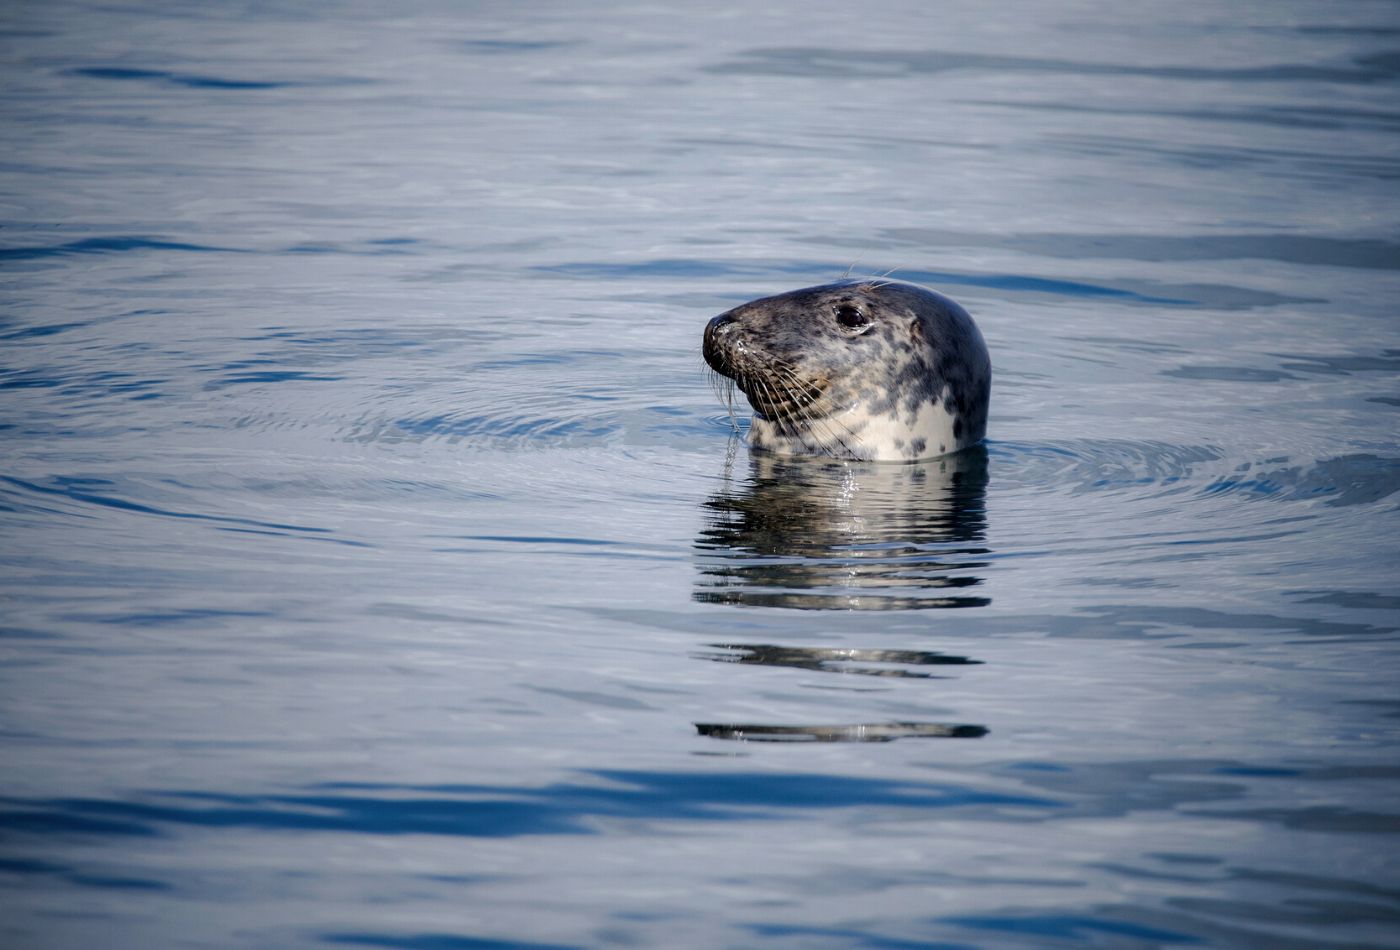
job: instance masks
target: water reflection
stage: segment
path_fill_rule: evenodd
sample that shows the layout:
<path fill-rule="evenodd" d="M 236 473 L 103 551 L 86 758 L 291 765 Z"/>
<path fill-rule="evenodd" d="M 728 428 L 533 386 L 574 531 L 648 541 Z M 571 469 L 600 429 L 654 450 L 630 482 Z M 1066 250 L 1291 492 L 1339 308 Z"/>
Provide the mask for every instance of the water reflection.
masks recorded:
<path fill-rule="evenodd" d="M 991 600 L 968 592 L 983 582 L 972 571 L 985 567 L 987 452 L 981 445 L 952 456 L 906 465 L 837 462 L 752 455 L 749 479 L 726 478 L 723 489 L 704 503 L 706 523 L 696 542 L 699 577 L 693 599 L 706 603 L 803 609 L 890 610 L 986 606 Z"/>
<path fill-rule="evenodd" d="M 793 726 L 773 725 L 695 723 L 699 735 L 713 738 L 742 741 L 781 742 L 887 742 L 902 738 L 981 738 L 990 730 L 980 725 L 924 722 L 890 722 L 846 725 Z"/>
<path fill-rule="evenodd" d="M 721 662 L 788 667 L 821 672 L 901 678 L 941 678 L 932 673 L 910 670 L 902 667 L 914 665 L 976 665 L 982 662 L 971 658 L 927 651 L 838 648 L 813 648 L 758 644 L 712 644 L 712 648 L 718 652 L 697 653 L 695 657 Z"/>

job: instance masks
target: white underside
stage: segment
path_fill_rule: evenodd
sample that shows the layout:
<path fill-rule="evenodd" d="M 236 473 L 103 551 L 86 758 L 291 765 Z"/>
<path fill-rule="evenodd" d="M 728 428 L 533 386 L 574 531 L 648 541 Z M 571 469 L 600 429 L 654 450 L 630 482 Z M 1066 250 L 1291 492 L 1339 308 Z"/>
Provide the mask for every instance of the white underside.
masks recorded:
<path fill-rule="evenodd" d="M 859 406 L 811 423 L 801 437 L 782 435 L 771 421 L 754 416 L 747 441 L 751 446 L 784 455 L 850 455 L 880 461 L 908 461 L 931 458 L 950 453 L 965 447 L 954 438 L 954 416 L 944 410 L 941 402 L 924 404 L 911 422 L 891 415 L 872 416 Z M 921 437 L 924 441 L 923 451 L 910 455 L 910 449 Z"/>

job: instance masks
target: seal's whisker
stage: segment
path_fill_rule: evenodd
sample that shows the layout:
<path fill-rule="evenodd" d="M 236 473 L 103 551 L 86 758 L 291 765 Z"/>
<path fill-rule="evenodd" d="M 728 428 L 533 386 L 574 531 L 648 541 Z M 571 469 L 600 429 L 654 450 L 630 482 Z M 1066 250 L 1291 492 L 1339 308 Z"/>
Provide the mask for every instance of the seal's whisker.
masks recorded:
<path fill-rule="evenodd" d="M 877 289 L 898 283 L 899 279 L 890 277 L 898 271 L 905 269 L 906 265 L 899 265 L 880 274 L 872 276 L 863 282 L 865 286 L 871 289 Z"/>
<path fill-rule="evenodd" d="M 738 385 L 749 397 L 756 410 L 763 416 L 782 428 L 786 434 L 796 434 L 801 420 L 801 408 L 821 395 L 819 389 L 801 380 L 790 363 L 782 360 L 765 358 L 756 368 L 759 372 L 748 372 L 746 367 L 736 367 L 736 378 Z"/>
<path fill-rule="evenodd" d="M 803 417 L 808 426 L 812 430 L 827 443 L 834 443 L 844 457 L 855 458 L 861 457 L 852 444 L 856 439 L 856 433 L 848 424 L 839 418 L 841 412 L 850 406 L 839 406 L 833 402 L 828 393 L 823 393 L 820 399 L 804 409 Z M 826 452 L 834 456 L 839 455 L 828 445 L 822 447 Z"/>
<path fill-rule="evenodd" d="M 734 379 L 724 376 L 711 368 L 709 375 L 709 382 L 715 395 L 726 408 L 733 430 L 737 433 L 739 429 L 734 409 L 736 383 Z"/>
<path fill-rule="evenodd" d="M 807 429 L 817 435 L 823 443 L 835 443 L 847 457 L 856 457 L 856 453 L 847 438 L 855 435 L 848 426 L 834 418 L 834 407 L 826 391 L 818 390 L 817 394 L 811 401 L 792 412 L 788 424 L 795 434 L 801 434 L 793 422 L 798 421 L 806 424 Z M 779 369 L 776 374 L 779 381 L 801 387 L 806 393 L 819 387 L 801 378 L 791 369 Z M 819 446 L 827 454 L 836 455 L 829 444 Z M 844 430 L 844 435 L 836 430 L 838 426 Z"/>
<path fill-rule="evenodd" d="M 775 408 L 779 423 L 785 434 L 794 437 L 801 437 L 801 424 L 804 420 L 801 407 L 796 404 L 789 383 L 781 374 L 767 377 L 765 383 L 775 398 L 780 397 Z M 791 371 L 786 371 L 788 378 L 792 377 Z"/>
<path fill-rule="evenodd" d="M 807 406 L 803 402 L 801 397 L 811 395 L 810 391 L 792 369 L 776 368 L 769 380 L 772 389 L 783 396 L 781 409 L 785 426 L 795 436 L 799 431 L 798 423 L 807 419 Z"/>
<path fill-rule="evenodd" d="M 787 412 L 785 412 L 784 401 L 780 398 L 774 386 L 772 377 L 763 377 L 759 382 L 765 397 L 764 416 L 771 416 L 771 420 L 783 430 L 791 430 L 791 420 Z"/>
<path fill-rule="evenodd" d="M 749 359 L 733 367 L 733 378 L 716 373 L 711 381 L 717 394 L 730 413 L 731 423 L 737 429 L 733 406 L 735 389 L 745 392 L 756 411 L 784 436 L 801 440 L 812 452 L 838 458 L 857 458 L 861 456 L 853 446 L 856 436 L 849 426 L 833 417 L 839 408 L 831 401 L 825 382 L 806 377 L 791 361 L 766 355 L 760 360 Z"/>

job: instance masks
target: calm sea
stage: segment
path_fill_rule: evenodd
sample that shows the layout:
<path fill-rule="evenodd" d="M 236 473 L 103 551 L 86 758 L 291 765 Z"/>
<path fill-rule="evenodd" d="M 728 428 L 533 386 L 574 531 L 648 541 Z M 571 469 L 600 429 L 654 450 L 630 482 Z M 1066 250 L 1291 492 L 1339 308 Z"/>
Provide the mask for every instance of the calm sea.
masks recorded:
<path fill-rule="evenodd" d="M 707 2 L 17 2 L 0 12 L 0 937 L 6 948 L 597 948 L 1395 947 L 1400 939 L 1400 6 L 1392 2 Z M 910 466 L 781 461 L 748 452 L 699 359 L 704 321 L 741 301 L 837 278 L 847 271 L 915 280 L 960 300 L 987 336 L 996 374 L 986 450 Z"/>

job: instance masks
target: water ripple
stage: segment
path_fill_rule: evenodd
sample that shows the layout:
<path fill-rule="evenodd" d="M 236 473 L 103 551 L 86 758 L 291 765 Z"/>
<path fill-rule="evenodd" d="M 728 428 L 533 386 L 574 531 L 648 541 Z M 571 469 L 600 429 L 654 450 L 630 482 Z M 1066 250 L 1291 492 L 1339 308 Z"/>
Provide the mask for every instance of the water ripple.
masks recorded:
<path fill-rule="evenodd" d="M 68 74 L 85 78 L 122 82 L 147 82 L 162 83 L 192 88 L 228 90 L 263 90 L 284 88 L 307 84 L 300 82 L 237 79 L 207 75 L 139 68 L 117 67 L 83 67 L 67 70 Z"/>
<path fill-rule="evenodd" d="M 132 235 L 116 235 L 90 238 L 56 244 L 0 248 L 0 260 L 26 260 L 86 254 L 105 254 L 147 250 L 189 252 L 241 252 L 238 248 L 221 247 Z"/>
<path fill-rule="evenodd" d="M 820 648 L 785 646 L 766 644 L 711 644 L 713 652 L 692 654 L 698 659 L 749 665 L 784 667 L 828 673 L 896 678 L 937 679 L 936 674 L 907 669 L 911 666 L 955 666 L 980 665 L 982 660 L 930 651 L 851 648 Z"/>
<path fill-rule="evenodd" d="M 812 279 L 835 280 L 849 269 L 849 265 L 818 262 L 735 262 L 707 260 L 662 259 L 629 263 L 579 262 L 537 266 L 536 271 L 560 276 L 628 279 L 684 276 L 695 279 L 724 276 L 770 276 L 776 273 L 809 275 Z M 1020 293 L 1034 293 L 1083 298 L 1111 298 L 1133 303 L 1178 306 L 1192 305 L 1197 302 L 1187 297 L 1156 295 L 1123 288 L 1077 281 L 1020 274 L 972 274 L 901 267 L 897 275 L 902 279 L 930 285 L 940 284 L 984 287 Z"/>
<path fill-rule="evenodd" d="M 320 940 L 330 944 L 386 948 L 390 950 L 581 950 L 581 944 L 562 944 L 513 939 L 478 938 L 457 933 L 438 933 L 428 932 L 401 934 L 361 932 L 329 932 L 319 936 Z"/>
<path fill-rule="evenodd" d="M 1210 495 L 1233 494 L 1249 499 L 1306 500 L 1322 500 L 1326 506 L 1339 507 L 1379 502 L 1400 490 L 1400 458 L 1361 454 L 1351 454 L 1287 467 L 1277 467 L 1277 462 L 1258 464 L 1245 462 L 1235 473 L 1212 482 L 1202 491 Z"/>
<path fill-rule="evenodd" d="M 1351 66 L 1307 63 L 1285 63 L 1253 67 L 1216 67 L 1114 63 L 1021 56 L 993 55 L 964 52 L 886 49 L 863 50 L 840 47 L 771 47 L 747 50 L 732 60 L 706 68 L 715 73 L 806 77 L 826 79 L 837 76 L 879 79 L 967 70 L 991 72 L 1000 75 L 1019 72 L 1118 77 L 1133 76 L 1187 81 L 1284 83 L 1307 82 L 1366 85 L 1392 80 L 1400 73 L 1395 53 L 1367 54 L 1354 58 Z"/>
<path fill-rule="evenodd" d="M 834 725 L 797 725 L 722 723 L 695 723 L 698 734 L 710 738 L 742 742 L 817 743 L 842 742 L 889 742 L 905 738 L 982 738 L 990 731 L 981 725 L 922 722 L 878 722 Z"/>
<path fill-rule="evenodd" d="M 1261 260 L 1309 265 L 1391 270 L 1400 269 L 1400 242 L 1380 239 L 1347 238 L 1301 234 L 1198 234 L 1186 235 L 1047 232 L 1035 234 L 999 234 L 952 231 L 924 228 L 889 228 L 882 233 L 891 238 L 936 246 L 977 247 L 996 247 L 1041 257 L 1072 259 L 1123 259 L 1147 262 L 1174 261 Z"/>
<path fill-rule="evenodd" d="M 1033 493 L 1068 492 L 1073 494 L 1125 490 L 1147 495 L 1174 494 L 1186 490 L 1201 481 L 1200 471 L 1225 459 L 1220 449 L 1208 446 L 1183 446 L 1160 442 L 1138 441 L 1083 440 L 1079 441 L 1033 443 L 1005 441 L 989 441 L 988 452 L 996 468 L 997 484 Z"/>
<path fill-rule="evenodd" d="M 139 514 L 154 515 L 169 518 L 266 529 L 280 533 L 288 532 L 311 537 L 322 536 L 339 544 L 364 545 L 360 542 L 330 537 L 331 529 L 200 512 L 174 510 L 137 502 L 100 490 L 110 487 L 110 483 L 85 479 L 54 478 L 49 486 L 10 476 L 0 476 L 0 482 L 21 490 L 17 497 L 24 498 L 27 493 L 64 498 L 81 504 Z M 73 512 L 81 515 L 82 508 L 75 508 Z"/>
<path fill-rule="evenodd" d="M 997 792 L 956 785 L 806 773 L 651 772 L 595 770 L 595 783 L 569 782 L 536 788 L 481 785 L 406 787 L 362 784 L 328 784 L 291 795 L 241 795 L 201 792 L 160 792 L 146 801 L 93 798 L 28 799 L 16 797 L 0 798 L 0 827 L 14 833 L 155 837 L 168 826 L 352 833 L 359 835 L 432 835 L 479 838 L 594 834 L 591 817 L 610 816 L 664 820 L 745 822 L 777 817 L 795 810 L 867 808 L 950 809 L 1014 807 L 1057 810 L 1061 802 L 1044 796 Z"/>

